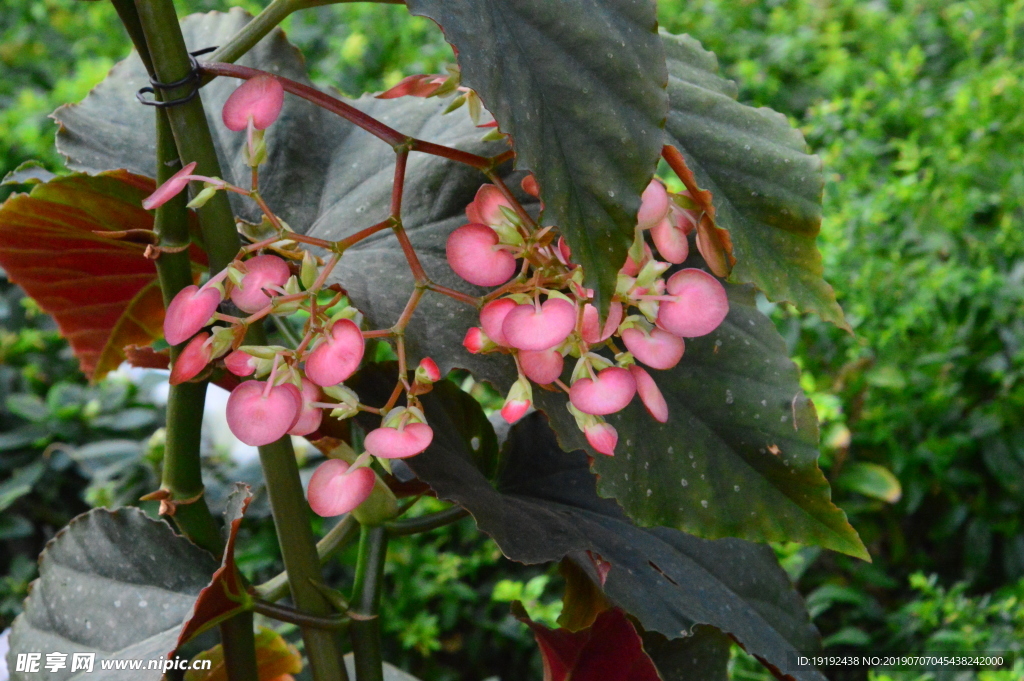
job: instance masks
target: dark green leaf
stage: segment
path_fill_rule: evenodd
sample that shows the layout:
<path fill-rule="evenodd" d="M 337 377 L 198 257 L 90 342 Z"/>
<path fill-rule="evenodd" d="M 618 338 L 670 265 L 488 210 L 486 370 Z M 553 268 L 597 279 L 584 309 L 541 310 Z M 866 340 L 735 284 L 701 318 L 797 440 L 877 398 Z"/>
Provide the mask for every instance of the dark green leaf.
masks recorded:
<path fill-rule="evenodd" d="M 803 136 L 787 122 L 785 116 L 765 108 L 756 109 L 736 102 L 736 85 L 718 75 L 717 59 L 693 38 L 662 33 L 668 63 L 670 111 L 666 125 L 666 141 L 680 150 L 702 189 L 712 192 L 717 225 L 730 231 L 737 261 L 731 277 L 737 282 L 756 284 L 772 301 L 788 301 L 844 328 L 848 328 L 831 287 L 823 280 L 823 264 L 815 243 L 820 228 L 823 179 L 820 158 L 807 154 Z"/>
<path fill-rule="evenodd" d="M 70 667 L 47 676 L 50 680 L 91 679 L 98 681 L 157 681 L 163 676 L 160 670 L 99 672 L 101 659 L 158 659 L 172 650 L 183 622 L 198 594 L 218 565 L 215 559 L 175 533 L 165 522 L 152 520 L 137 508 L 125 508 L 112 512 L 99 508 L 76 518 L 52 540 L 40 558 L 40 577 L 34 584 L 23 613 L 14 622 L 10 636 L 11 658 L 20 653 L 69 653 L 82 652 L 96 652 L 95 672 L 71 674 Z M 11 681 L 29 681 L 37 675 L 13 671 Z"/>
<path fill-rule="evenodd" d="M 46 471 L 46 463 L 40 459 L 26 466 L 15 470 L 12 476 L 0 484 L 0 512 L 4 511 L 20 498 L 30 493 L 35 485 Z"/>
<path fill-rule="evenodd" d="M 36 395 L 28 393 L 17 393 L 7 397 L 5 405 L 8 411 L 29 421 L 36 423 L 45 421 L 49 416 L 49 410 L 45 402 Z"/>
<path fill-rule="evenodd" d="M 664 681 L 729 681 L 728 666 L 732 641 L 716 628 L 705 626 L 697 626 L 690 637 L 670 640 L 659 634 L 652 632 L 646 632 L 642 635 L 644 648 L 655 664 Z"/>
<path fill-rule="evenodd" d="M 555 3 L 545 0 L 408 0 L 411 13 L 429 17 L 441 26 L 447 40 L 457 48 L 463 84 L 475 90 L 499 123 L 501 130 L 511 135 L 517 155 L 517 169 L 534 171 L 546 205 L 544 223 L 558 225 L 573 249 L 574 259 L 584 266 L 588 283 L 607 304 L 633 235 L 642 192 L 650 180 L 661 149 L 661 129 L 666 113 L 664 49 L 656 33 L 655 3 L 641 0 L 566 0 Z"/>
<path fill-rule="evenodd" d="M 709 538 L 732 536 L 758 541 L 789 540 L 819 545 L 863 558 L 869 555 L 843 512 L 831 502 L 829 484 L 817 466 L 818 424 L 813 406 L 799 387 L 797 367 L 788 359 L 785 344 L 770 320 L 757 310 L 751 287 L 726 285 L 730 301 L 730 314 L 714 333 L 687 341 L 686 353 L 678 366 L 668 371 L 650 371 L 667 400 L 670 416 L 667 424 L 656 423 L 637 400 L 608 420 L 620 433 L 616 457 L 595 454 L 594 470 L 598 473 L 600 494 L 617 499 L 633 519 L 644 525 L 667 525 Z M 537 404 L 548 412 L 563 446 L 586 448 L 586 443 L 559 394 L 536 391 Z M 699 265 L 696 255 L 689 264 Z"/>
<path fill-rule="evenodd" d="M 733 635 L 752 653 L 781 668 L 787 651 L 808 651 L 817 648 L 817 636 L 795 591 L 769 548 L 734 539 L 706 540 L 666 528 L 645 529 L 634 526 L 613 501 L 598 497 L 584 452 L 562 453 L 542 414 L 529 415 L 512 427 L 504 452 L 497 490 L 478 472 L 460 438 L 447 436 L 451 418 L 440 395 L 425 395 L 424 405 L 429 422 L 435 426 L 435 442 L 426 452 L 405 462 L 442 497 L 469 509 L 481 530 L 493 537 L 508 558 L 530 564 L 562 559 L 567 555 L 586 570 L 589 550 L 611 564 L 604 593 L 614 603 L 639 619 L 644 628 L 674 638 L 688 635 L 695 625 L 709 624 Z M 815 671 L 802 671 L 795 678 L 821 680 Z"/>
<path fill-rule="evenodd" d="M 41 439 L 47 437 L 49 430 L 43 425 L 30 423 L 16 428 L 5 433 L 0 434 L 0 452 L 8 451 L 22 448 L 28 446 Z"/>

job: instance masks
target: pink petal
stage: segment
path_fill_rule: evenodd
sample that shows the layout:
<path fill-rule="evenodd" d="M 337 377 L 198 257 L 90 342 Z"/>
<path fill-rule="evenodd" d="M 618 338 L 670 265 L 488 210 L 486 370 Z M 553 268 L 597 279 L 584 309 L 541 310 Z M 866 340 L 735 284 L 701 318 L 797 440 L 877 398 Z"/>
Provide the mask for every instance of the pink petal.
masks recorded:
<path fill-rule="evenodd" d="M 639 328 L 629 328 L 622 332 L 621 337 L 627 349 L 639 360 L 651 368 L 665 370 L 676 366 L 684 354 L 685 346 L 683 339 L 664 330 L 656 328 L 651 331 L 649 335 Z"/>
<path fill-rule="evenodd" d="M 636 382 L 629 371 L 620 367 L 609 367 L 598 372 L 596 381 L 589 378 L 578 379 L 571 387 L 569 395 L 571 404 L 584 413 L 599 415 L 606 415 L 620 411 L 631 401 L 636 391 Z"/>
<path fill-rule="evenodd" d="M 193 285 L 184 288 L 174 297 L 168 306 L 163 324 L 165 340 L 171 345 L 178 345 L 191 337 L 209 323 L 221 300 L 220 291 L 213 287 L 203 288 Z"/>
<path fill-rule="evenodd" d="M 523 417 L 531 407 L 531 400 L 507 400 L 500 412 L 504 420 L 510 424 L 514 423 Z"/>
<path fill-rule="evenodd" d="M 419 364 L 419 367 L 429 381 L 433 383 L 439 381 L 441 377 L 439 368 L 436 363 L 430 358 L 428 357 L 421 360 Z"/>
<path fill-rule="evenodd" d="M 523 350 L 518 353 L 520 365 L 527 378 L 535 383 L 542 385 L 551 383 L 560 377 L 563 369 L 564 361 L 562 356 L 557 350 L 553 349 L 535 351 Z"/>
<path fill-rule="evenodd" d="M 470 353 L 479 354 L 487 349 L 490 340 L 480 327 L 472 327 L 468 329 L 463 341 L 463 345 Z"/>
<path fill-rule="evenodd" d="M 614 427 L 606 423 L 600 423 L 584 428 L 584 434 L 589 444 L 598 452 L 605 455 L 613 456 L 618 439 L 617 431 Z"/>
<path fill-rule="evenodd" d="M 678 336 L 687 337 L 696 337 L 708 334 L 715 330 L 727 316 L 729 309 L 728 297 L 722 284 L 713 276 L 702 270 L 691 268 L 678 271 L 670 277 L 666 286 L 668 294 L 678 297 L 676 301 L 664 301 L 660 303 L 657 321 L 659 326 Z"/>
<path fill-rule="evenodd" d="M 169 380 L 170 385 L 176 385 L 190 380 L 199 374 L 209 363 L 212 357 L 212 346 L 206 343 L 211 334 L 205 332 L 195 336 L 186 346 L 177 358 L 173 365 Z"/>
<path fill-rule="evenodd" d="M 191 162 L 169 178 L 149 196 L 142 201 L 142 206 L 147 210 L 152 210 L 162 205 L 175 196 L 177 196 L 187 185 L 189 181 L 189 177 L 195 169 L 197 164 L 196 162 Z"/>
<path fill-rule="evenodd" d="M 233 374 L 237 376 L 247 376 L 253 374 L 256 369 L 256 358 L 241 350 L 236 350 L 229 354 L 224 359 L 225 367 Z"/>
<path fill-rule="evenodd" d="M 603 332 L 599 332 L 598 325 L 598 313 L 596 308 L 589 303 L 585 305 L 583 313 L 582 336 L 585 342 L 592 344 L 597 344 L 611 337 L 617 329 L 623 317 L 623 308 L 621 303 L 613 301 L 610 306 L 608 315 L 606 319 Z"/>
<path fill-rule="evenodd" d="M 502 206 L 513 210 L 512 205 L 495 185 L 483 184 L 478 190 L 473 202 L 466 209 L 467 218 L 472 223 L 481 223 L 485 225 L 494 226 L 508 222 L 500 208 Z"/>
<path fill-rule="evenodd" d="M 484 224 L 467 224 L 452 232 L 447 241 L 446 252 L 449 264 L 454 272 L 468 282 L 480 286 L 498 286 L 508 281 L 516 273 L 517 265 L 516 258 L 508 251 L 497 247 L 500 239 L 494 230 Z"/>
<path fill-rule="evenodd" d="M 312 475 L 307 490 L 307 496 L 311 509 L 321 517 L 331 517 L 347 513 L 357 507 L 370 496 L 375 484 L 375 475 L 370 468 L 364 466 L 349 472 L 349 463 L 336 459 L 329 459 L 321 464 Z"/>
<path fill-rule="evenodd" d="M 534 175 L 528 174 L 522 178 L 521 185 L 522 189 L 528 194 L 536 198 L 540 198 L 540 193 L 539 186 Z"/>
<path fill-rule="evenodd" d="M 305 372 L 308 378 L 318 385 L 328 387 L 337 385 L 351 376 L 357 369 L 363 357 L 366 343 L 358 326 L 350 320 L 343 319 L 334 323 L 328 335 L 310 354 L 306 359 Z"/>
<path fill-rule="evenodd" d="M 638 227 L 642 230 L 651 228 L 663 219 L 669 210 L 669 198 L 665 186 L 657 179 L 653 178 L 641 196 L 641 206 L 637 218 Z"/>
<path fill-rule="evenodd" d="M 301 396 L 297 388 L 289 383 L 272 387 L 267 396 L 263 395 L 266 385 L 264 381 L 246 381 L 235 388 L 229 397 L 226 408 L 226 417 L 230 429 L 243 443 L 255 446 L 260 446 L 274 442 L 284 436 L 297 420 L 302 404 Z"/>
<path fill-rule="evenodd" d="M 689 244 L 686 234 L 673 223 L 670 216 L 666 216 L 651 229 L 651 235 L 658 252 L 665 261 L 675 264 L 682 264 L 689 255 Z"/>
<path fill-rule="evenodd" d="M 231 290 L 230 297 L 233 303 L 243 311 L 252 314 L 262 309 L 271 303 L 271 297 L 278 295 L 275 291 L 269 294 L 263 290 L 272 287 L 282 287 L 287 281 L 291 274 L 287 264 L 283 259 L 277 256 L 268 254 L 255 257 L 244 262 L 245 272 L 241 286 L 236 286 Z"/>
<path fill-rule="evenodd" d="M 302 378 L 303 387 L 301 391 L 302 404 L 297 421 L 287 432 L 292 435 L 303 436 L 314 432 L 320 426 L 323 414 L 322 409 L 315 407 L 311 403 L 319 401 L 320 393 L 318 386 L 308 379 Z"/>
<path fill-rule="evenodd" d="M 381 427 L 367 434 L 364 440 L 364 447 L 370 454 L 383 458 L 405 458 L 413 456 L 422 452 L 430 445 L 433 437 L 433 431 L 428 425 L 421 423 L 408 423 L 401 429 L 386 427 Z"/>
<path fill-rule="evenodd" d="M 259 75 L 246 81 L 231 94 L 225 104 L 222 113 L 223 122 L 228 129 L 235 131 L 245 130 L 251 117 L 255 129 L 263 130 L 277 120 L 283 105 L 284 90 L 279 80 L 270 75 Z"/>
<path fill-rule="evenodd" d="M 518 306 L 513 299 L 501 298 L 487 302 L 480 311 L 480 319 L 483 330 L 491 340 L 500 345 L 509 347 L 502 328 L 505 319 L 509 312 Z"/>
<path fill-rule="evenodd" d="M 664 424 L 668 419 L 668 407 L 663 395 L 652 377 L 643 369 L 636 365 L 631 365 L 630 371 L 636 383 L 637 391 L 644 406 L 654 419 Z"/>
<path fill-rule="evenodd" d="M 539 313 L 533 304 L 518 305 L 508 313 L 502 324 L 502 330 L 509 345 L 522 350 L 543 350 L 557 346 L 568 337 L 575 327 L 576 321 L 575 307 L 564 299 L 551 298 L 544 302 Z"/>

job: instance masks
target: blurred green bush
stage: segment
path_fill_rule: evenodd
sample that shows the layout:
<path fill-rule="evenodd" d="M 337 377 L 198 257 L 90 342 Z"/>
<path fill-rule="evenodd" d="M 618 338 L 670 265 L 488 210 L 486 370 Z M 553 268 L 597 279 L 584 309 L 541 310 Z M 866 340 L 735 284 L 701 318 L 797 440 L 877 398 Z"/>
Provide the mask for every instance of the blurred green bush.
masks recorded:
<path fill-rule="evenodd" d="M 826 271 L 855 331 L 852 336 L 781 306 L 768 305 L 803 369 L 803 383 L 823 419 L 823 467 L 834 484 L 836 497 L 873 551 L 873 565 L 799 546 L 777 546 L 784 564 L 801 587 L 832 650 L 927 651 L 941 638 L 981 651 L 1001 627 L 1024 639 L 1019 610 L 1024 563 L 1024 205 L 1024 179 L 1020 158 L 1024 140 L 1024 0 L 659 0 L 661 24 L 672 32 L 689 32 L 718 54 L 725 72 L 740 83 L 741 100 L 774 108 L 792 118 L 824 160 L 827 176 L 821 244 Z M 58 170 L 47 113 L 59 103 L 79 99 L 128 48 L 109 5 L 58 0 L 7 0 L 0 20 L 0 169 L 6 171 L 33 157 Z M 390 569 L 419 575 L 393 600 L 395 654 L 430 678 L 455 678 L 455 652 L 483 645 L 464 625 L 466 616 L 485 631 L 502 630 L 513 657 L 526 650 L 522 630 L 508 623 L 490 595 L 501 579 L 513 579 L 524 593 L 537 573 L 517 573 L 496 557 L 466 525 L 413 544 Z M 407 17 L 402 7 L 358 3 L 314 9 L 291 17 L 285 28 L 306 54 L 315 81 L 352 95 L 387 87 L 406 74 L 439 71 L 452 54 L 432 23 Z M 64 515 L 80 511 L 84 479 L 72 468 L 56 476 Z M 0 596 L 12 604 L 33 569 L 17 559 L 0 567 L 7 574 Z M 67 358 L 51 384 L 19 383 L 8 392 L 46 398 L 54 382 L 75 380 Z M 482 587 L 455 587 L 446 577 L 455 565 L 476 575 Z M 62 351 L 50 332 L 27 326 L 8 333 L 42 334 L 54 362 Z M 219 0 L 180 0 L 181 12 L 223 8 Z M 739 656 L 734 662 L 734 678 L 764 678 Z M 270 550 L 254 560 L 271 573 L 277 556 Z M 7 415 L 4 432 L 28 421 Z M 1014 614 L 1007 625 L 992 608 Z M 1004 676 L 982 675 L 980 681 L 1003 681 Z M 250 539 L 267 531 L 253 523 Z M 237 3 L 253 12 L 259 2 Z M 82 437 L 108 437 L 86 429 Z M 0 473 L 6 486 L 11 467 Z"/>

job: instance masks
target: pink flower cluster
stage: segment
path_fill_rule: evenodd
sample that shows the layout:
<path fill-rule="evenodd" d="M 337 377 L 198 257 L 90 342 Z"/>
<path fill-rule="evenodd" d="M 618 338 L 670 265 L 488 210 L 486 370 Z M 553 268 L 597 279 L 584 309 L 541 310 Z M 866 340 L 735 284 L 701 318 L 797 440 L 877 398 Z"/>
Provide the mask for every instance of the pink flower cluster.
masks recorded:
<path fill-rule="evenodd" d="M 671 195 L 659 180 L 652 180 L 643 194 L 634 243 L 618 276 L 615 293 L 603 325 L 593 304 L 593 291 L 582 287 L 582 269 L 571 261 L 571 251 L 562 237 L 556 240 L 550 228 L 530 230 L 530 220 L 495 185 L 483 185 L 466 211 L 469 223 L 453 231 L 447 242 L 448 261 L 453 270 L 468 283 L 499 288 L 487 296 L 479 314 L 480 326 L 469 329 L 463 345 L 472 353 L 502 352 L 514 355 L 519 373 L 500 412 L 508 422 L 517 421 L 532 407 L 532 384 L 564 390 L 569 396 L 568 407 L 592 447 L 603 454 L 613 455 L 618 433 L 603 417 L 623 410 L 637 394 L 652 417 L 662 423 L 668 420 L 668 406 L 654 379 L 640 364 L 660 371 L 674 367 L 684 355 L 684 338 L 703 336 L 717 329 L 729 311 L 728 299 L 722 284 L 711 274 L 696 268 L 681 269 L 666 277 L 672 265 L 684 263 L 689 253 L 689 239 L 701 214 L 687 194 Z M 577 359 L 567 386 L 561 380 L 566 356 Z M 523 182 L 524 190 L 537 196 L 537 182 L 529 175 Z M 598 353 L 608 349 L 611 358 Z M 649 232 L 654 250 L 646 240 Z"/>

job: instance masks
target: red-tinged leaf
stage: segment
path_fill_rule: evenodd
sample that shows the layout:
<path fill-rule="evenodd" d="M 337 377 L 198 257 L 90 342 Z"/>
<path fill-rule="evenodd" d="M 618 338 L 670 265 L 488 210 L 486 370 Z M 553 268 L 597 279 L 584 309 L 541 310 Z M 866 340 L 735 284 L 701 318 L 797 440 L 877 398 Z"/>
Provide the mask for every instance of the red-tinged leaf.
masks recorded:
<path fill-rule="evenodd" d="M 405 96 L 428 97 L 438 90 L 446 81 L 447 77 L 443 76 L 423 74 L 409 76 L 401 80 L 398 84 L 387 90 L 376 95 L 376 99 L 391 99 Z"/>
<path fill-rule="evenodd" d="M 244 591 L 234 559 L 234 546 L 242 518 L 253 496 L 248 485 L 237 483 L 228 499 L 225 515 L 229 532 L 221 564 L 213 575 L 209 584 L 201 591 L 190 616 L 183 625 L 177 643 L 179 647 L 199 634 L 247 607 Z"/>
<path fill-rule="evenodd" d="M 616 608 L 607 610 L 597 616 L 591 627 L 575 632 L 564 629 L 553 630 L 531 621 L 519 603 L 513 605 L 513 614 L 531 628 L 541 650 L 543 660 L 545 681 L 661 681 L 657 668 L 644 650 L 640 636 L 621 610 Z"/>
<path fill-rule="evenodd" d="M 141 200 L 155 189 L 152 180 L 119 170 L 93 176 L 78 174 L 60 177 L 35 185 L 29 194 L 14 194 L 0 208 L 0 263 L 11 281 L 21 286 L 45 311 L 54 317 L 63 335 L 68 339 L 84 373 L 94 381 L 119 365 L 125 356 L 124 345 L 147 345 L 162 334 L 163 305 L 154 263 L 143 256 L 145 245 L 103 237 L 102 233 L 152 228 L 153 216 L 141 208 Z"/>
<path fill-rule="evenodd" d="M 125 357 L 126 361 L 132 366 L 138 368 L 165 369 L 169 369 L 170 365 L 170 358 L 168 350 L 158 351 L 149 346 L 140 346 L 132 344 L 124 347 Z"/>

